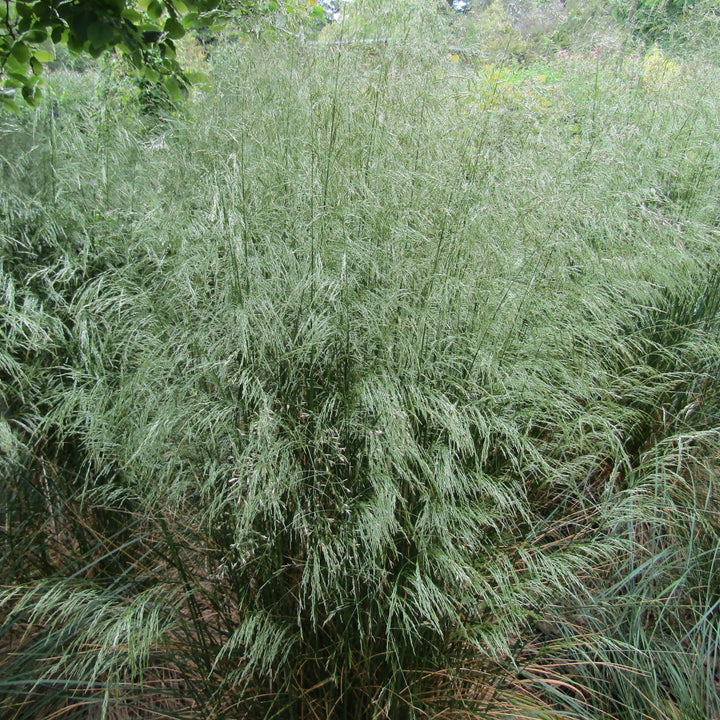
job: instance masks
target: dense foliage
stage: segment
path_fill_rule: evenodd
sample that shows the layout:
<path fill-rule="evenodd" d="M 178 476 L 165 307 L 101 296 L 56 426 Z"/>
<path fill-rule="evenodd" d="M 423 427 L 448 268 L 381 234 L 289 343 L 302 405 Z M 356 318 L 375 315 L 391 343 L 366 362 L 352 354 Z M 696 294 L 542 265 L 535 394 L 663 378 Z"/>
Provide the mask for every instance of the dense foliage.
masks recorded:
<path fill-rule="evenodd" d="M 0 4 L 0 78 L 4 79 L 0 97 L 3 109 L 17 109 L 13 90 L 19 88 L 25 101 L 34 105 L 41 97 L 39 82 L 44 64 L 54 60 L 52 45 L 64 44 L 73 54 L 87 53 L 95 58 L 108 50 L 117 49 L 125 55 L 143 77 L 152 82 L 162 81 L 172 97 L 179 97 L 180 87 L 189 80 L 176 59 L 175 41 L 184 36 L 187 29 L 211 24 L 220 9 L 248 10 L 256 4 L 251 0 L 232 2 L 217 0 L 143 0 L 138 3 L 125 0 L 13 0 Z"/>
<path fill-rule="evenodd" d="M 720 714 L 717 451 L 720 428 L 720 178 L 718 66 L 596 41 L 520 62 L 456 41 L 468 20 L 434 10 L 405 19 L 398 39 L 330 44 L 234 38 L 203 62 L 212 88 L 188 98 L 171 118 L 144 116 L 113 67 L 53 76 L 53 97 L 10 117 L 0 131 L 0 718 L 23 720 L 52 717 L 403 720 L 412 718 L 706 720 Z"/>
<path fill-rule="evenodd" d="M 720 13 L 720 4 L 715 0 L 700 0 L 694 3 L 687 0 L 634 0 L 628 3 L 623 0 L 618 2 L 614 0 L 613 7 L 618 17 L 629 24 L 631 31 L 651 42 L 659 41 L 666 42 L 679 32 L 682 36 L 682 23 L 692 15 L 709 14 L 718 17 Z"/>

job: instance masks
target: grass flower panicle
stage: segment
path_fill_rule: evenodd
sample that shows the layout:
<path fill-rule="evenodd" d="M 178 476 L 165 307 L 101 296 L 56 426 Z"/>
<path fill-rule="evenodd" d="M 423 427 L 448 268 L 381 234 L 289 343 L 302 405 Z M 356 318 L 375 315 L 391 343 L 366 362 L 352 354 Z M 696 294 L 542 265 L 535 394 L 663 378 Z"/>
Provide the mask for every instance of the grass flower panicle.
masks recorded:
<path fill-rule="evenodd" d="M 596 58 L 562 50 L 528 63 L 451 51 L 422 26 L 422 7 L 404 25 L 403 42 L 310 44 L 300 38 L 227 40 L 207 59 L 186 48 L 210 77 L 205 92 L 190 95 L 170 117 L 149 116 L 128 104 L 128 85 L 110 69 L 57 77 L 58 115 L 45 105 L 3 122 L 0 173 L 0 538 L 0 717 L 18 719 L 96 717 L 391 720 L 422 718 L 710 718 L 718 716 L 717 489 L 719 310 L 717 88 L 686 64 L 650 53 L 635 63 L 604 48 Z M 650 106 L 642 78 L 662 84 Z"/>

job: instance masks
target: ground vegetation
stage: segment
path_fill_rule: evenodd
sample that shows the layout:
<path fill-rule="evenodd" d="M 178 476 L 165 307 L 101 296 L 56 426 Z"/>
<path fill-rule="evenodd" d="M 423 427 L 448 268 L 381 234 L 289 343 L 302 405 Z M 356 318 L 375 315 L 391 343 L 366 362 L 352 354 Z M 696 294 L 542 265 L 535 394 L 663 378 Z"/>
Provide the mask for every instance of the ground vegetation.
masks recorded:
<path fill-rule="evenodd" d="M 500 21 L 497 6 L 454 15 L 445 3 L 415 3 L 413 14 L 367 1 L 348 8 L 347 24 L 310 32 L 272 14 L 250 34 L 235 31 L 206 52 L 195 38 L 178 39 L 178 55 L 209 79 L 165 111 L 145 113 L 132 80 L 112 58 L 80 70 L 55 68 L 37 105 L 1 117 L 0 133 L 0 717 L 9 720 L 108 718 L 412 720 L 416 719 L 708 720 L 720 717 L 718 447 L 720 428 L 720 174 L 718 68 L 707 37 L 695 36 L 692 53 L 638 39 L 615 16 L 568 3 L 544 35 Z M 689 19 L 696 33 L 709 27 L 711 13 Z"/>

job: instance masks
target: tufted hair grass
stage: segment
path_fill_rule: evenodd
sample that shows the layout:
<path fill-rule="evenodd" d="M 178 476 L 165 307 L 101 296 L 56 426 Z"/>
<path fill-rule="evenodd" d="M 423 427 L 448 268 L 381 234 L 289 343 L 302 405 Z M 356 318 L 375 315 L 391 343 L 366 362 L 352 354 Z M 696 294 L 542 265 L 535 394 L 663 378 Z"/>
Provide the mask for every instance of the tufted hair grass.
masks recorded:
<path fill-rule="evenodd" d="M 121 85 L 102 96 L 6 121 L 2 133 L 12 141 L 0 178 L 0 278 L 2 282 L 0 436 L 4 482 L 0 496 L 0 716 L 10 718 L 425 718 L 705 718 L 717 713 L 717 577 L 718 302 L 717 86 L 687 66 L 681 78 L 657 85 L 641 62 L 614 55 L 560 57 L 532 67 L 493 65 L 402 42 L 323 47 L 258 42 L 228 45 L 216 54 L 212 92 L 195 96 L 159 130 L 129 108 Z"/>

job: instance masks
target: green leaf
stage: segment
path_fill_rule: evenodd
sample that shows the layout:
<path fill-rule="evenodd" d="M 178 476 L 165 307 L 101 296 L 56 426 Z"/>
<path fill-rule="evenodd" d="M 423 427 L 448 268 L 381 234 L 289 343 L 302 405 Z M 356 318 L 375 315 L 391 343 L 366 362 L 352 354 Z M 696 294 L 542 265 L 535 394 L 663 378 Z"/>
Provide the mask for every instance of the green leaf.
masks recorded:
<path fill-rule="evenodd" d="M 197 21 L 199 13 L 195 12 L 189 12 L 184 16 L 182 20 L 182 24 L 184 28 L 188 29 L 193 27 Z"/>
<path fill-rule="evenodd" d="M 15 9 L 18 15 L 22 17 L 30 17 L 33 13 L 33 9 L 32 5 L 35 3 L 30 3 L 18 0 L 15 4 Z"/>
<path fill-rule="evenodd" d="M 37 2 L 34 7 L 34 20 L 32 24 L 32 29 L 46 29 L 54 25 L 58 18 L 52 6 L 47 2 Z"/>
<path fill-rule="evenodd" d="M 11 56 L 16 60 L 21 63 L 28 63 L 30 56 L 30 50 L 25 42 L 18 40 L 13 46 L 11 52 Z"/>
<path fill-rule="evenodd" d="M 58 44 L 62 41 L 65 34 L 65 28 L 59 25 L 54 27 L 51 33 L 51 39 L 53 43 Z"/>
<path fill-rule="evenodd" d="M 163 10 L 161 3 L 157 0 L 153 0 L 149 4 L 147 8 L 147 13 L 150 18 L 154 20 L 157 20 L 161 17 Z"/>
<path fill-rule="evenodd" d="M 55 58 L 54 54 L 48 50 L 43 48 L 36 48 L 32 50 L 32 54 L 35 59 L 42 63 L 50 62 L 54 60 Z"/>
<path fill-rule="evenodd" d="M 23 35 L 23 41 L 33 44 L 40 43 L 44 42 L 47 39 L 48 35 L 47 31 L 43 29 L 32 29 Z"/>
<path fill-rule="evenodd" d="M 40 99 L 42 94 L 40 88 L 36 86 L 25 85 L 22 88 L 21 92 L 25 100 L 29 105 L 34 106 Z"/>
<path fill-rule="evenodd" d="M 177 19 L 173 17 L 169 17 L 166 21 L 164 26 L 164 30 L 170 38 L 175 39 L 182 38 L 185 34 L 185 29 L 181 23 Z"/>
<path fill-rule="evenodd" d="M 188 72 L 185 76 L 187 77 L 188 81 L 194 84 L 200 84 L 208 82 L 208 77 L 205 73 L 197 72 Z"/>
<path fill-rule="evenodd" d="M 109 45 L 115 36 L 115 29 L 107 23 L 98 21 L 91 24 L 88 29 L 88 39 L 92 47 L 99 49 L 104 49 Z"/>
<path fill-rule="evenodd" d="M 163 84 L 170 97 L 172 101 L 179 101 L 183 98 L 182 92 L 178 83 L 172 76 L 168 76 L 163 79 Z"/>
<path fill-rule="evenodd" d="M 20 107 L 15 103 L 13 99 L 13 95 L 5 92 L 0 92 L 0 103 L 4 109 L 6 109 L 14 113 L 20 113 Z"/>
<path fill-rule="evenodd" d="M 228 25 L 228 19 L 222 16 L 215 14 L 208 14 L 206 17 L 207 26 L 214 31 L 220 31 L 225 29 Z"/>
<path fill-rule="evenodd" d="M 150 82 L 155 83 L 160 80 L 160 73 L 151 67 L 146 66 L 141 69 L 141 76 Z"/>
<path fill-rule="evenodd" d="M 30 58 L 30 66 L 35 76 L 39 76 L 42 72 L 43 67 L 41 62 L 34 56 Z"/>
<path fill-rule="evenodd" d="M 162 44 L 161 49 L 162 54 L 164 58 L 171 60 L 175 60 L 176 56 L 176 49 L 174 43 L 169 39 Z"/>
<path fill-rule="evenodd" d="M 142 42 L 147 45 L 157 43 L 162 35 L 162 31 L 150 25 L 144 25 L 139 28 L 142 33 Z"/>
<path fill-rule="evenodd" d="M 89 45 L 84 49 L 95 59 L 99 58 L 105 51 L 105 47 L 97 47 L 91 44 L 87 44 Z"/>
<path fill-rule="evenodd" d="M 25 86 L 27 82 L 27 77 L 19 73 L 11 72 L 7 72 L 4 84 L 5 88 L 20 88 Z"/>
<path fill-rule="evenodd" d="M 68 49 L 71 53 L 76 55 L 81 53 L 83 51 L 84 43 L 76 37 L 72 36 L 67 39 L 67 45 Z"/>
<path fill-rule="evenodd" d="M 122 17 L 134 24 L 140 24 L 143 20 L 143 15 L 139 12 L 133 8 L 129 7 L 124 9 L 121 13 Z"/>
<path fill-rule="evenodd" d="M 76 38 L 84 43 L 88 38 L 88 31 L 89 27 L 98 21 L 98 16 L 91 10 L 82 10 L 73 15 L 69 23 L 71 31 Z"/>
<path fill-rule="evenodd" d="M 5 69 L 8 75 L 18 75 L 23 77 L 27 75 L 29 64 L 29 62 L 21 62 L 11 55 L 7 59 L 5 65 Z"/>

